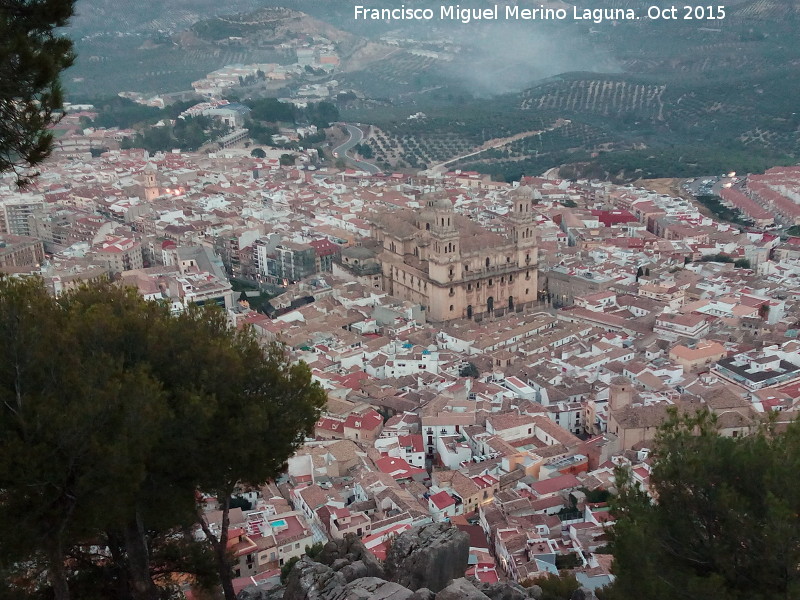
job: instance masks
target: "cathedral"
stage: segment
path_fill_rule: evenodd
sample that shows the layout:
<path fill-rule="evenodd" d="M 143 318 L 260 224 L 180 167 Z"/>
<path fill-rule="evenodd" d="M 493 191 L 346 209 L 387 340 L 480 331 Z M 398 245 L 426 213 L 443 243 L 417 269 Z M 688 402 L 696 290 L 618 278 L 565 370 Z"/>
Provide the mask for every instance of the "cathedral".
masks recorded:
<path fill-rule="evenodd" d="M 465 216 L 456 213 L 448 196 L 441 193 L 423 195 L 425 206 L 420 211 L 404 210 L 378 215 L 373 219 L 372 234 L 383 246 L 379 258 L 382 268 L 384 290 L 396 297 L 418 303 L 426 309 L 428 321 L 443 322 L 455 319 L 481 319 L 521 311 L 537 301 L 537 249 L 534 228 L 533 191 L 526 186 L 510 191 L 513 207 L 506 217 L 506 235 L 489 231 Z"/>

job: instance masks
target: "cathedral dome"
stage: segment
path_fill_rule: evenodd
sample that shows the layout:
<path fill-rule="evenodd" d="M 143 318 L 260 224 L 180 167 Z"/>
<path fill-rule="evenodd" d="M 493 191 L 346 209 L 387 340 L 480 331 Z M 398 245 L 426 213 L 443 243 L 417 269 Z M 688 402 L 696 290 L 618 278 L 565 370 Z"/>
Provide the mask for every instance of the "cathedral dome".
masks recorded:
<path fill-rule="evenodd" d="M 426 198 L 426 206 L 435 210 L 452 210 L 453 206 L 452 202 L 446 193 L 441 193 L 428 194 Z"/>
<path fill-rule="evenodd" d="M 535 197 L 533 188 L 527 185 L 518 187 L 512 190 L 509 194 L 513 199 L 528 200 L 533 200 Z"/>

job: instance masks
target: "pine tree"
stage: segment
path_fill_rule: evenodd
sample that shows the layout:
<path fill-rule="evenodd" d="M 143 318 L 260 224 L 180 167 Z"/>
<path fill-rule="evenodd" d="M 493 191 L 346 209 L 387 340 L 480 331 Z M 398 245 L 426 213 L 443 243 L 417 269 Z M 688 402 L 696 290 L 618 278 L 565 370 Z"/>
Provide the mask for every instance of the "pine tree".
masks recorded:
<path fill-rule="evenodd" d="M 105 306 L 86 307 L 75 294 L 56 301 L 48 296 L 40 280 L 17 281 L 0 279 L 0 336 L 4 341 L 0 348 L 0 490 L 0 556 L 10 562 L 38 555 L 46 557 L 47 575 L 56 599 L 70 598 L 64 561 L 68 550 L 77 540 L 90 539 L 104 523 L 125 517 L 125 503 L 136 491 L 145 473 L 145 460 L 155 441 L 150 425 L 162 419 L 163 389 L 142 364 L 130 364 L 94 342 L 96 338 L 124 337 L 125 327 L 136 325 L 131 320 L 114 322 Z"/>
<path fill-rule="evenodd" d="M 768 426 L 747 437 L 724 437 L 718 434 L 713 414 L 702 412 L 692 416 L 673 414 L 657 435 L 655 464 L 649 480 L 656 502 L 635 487 L 624 470 L 620 471 L 617 483 L 620 493 L 614 504 L 617 520 L 613 530 L 614 571 L 616 578 L 609 597 L 619 600 L 640 598 L 659 599 L 773 600 L 798 597 L 800 593 L 800 489 L 795 482 L 800 460 L 800 426 L 794 422 L 784 433 L 778 434 Z"/>
<path fill-rule="evenodd" d="M 18 183 L 22 185 L 29 181 L 31 174 L 26 170 L 42 162 L 51 153 L 53 136 L 48 127 L 59 120 L 63 101 L 63 96 L 59 78 L 61 73 L 73 63 L 72 41 L 56 32 L 56 28 L 65 27 L 73 14 L 75 0 L 0 0 L 0 173 L 13 169 L 17 174 Z"/>
<path fill-rule="evenodd" d="M 216 492 L 228 512 L 230 497 L 239 481 L 257 485 L 277 476 L 317 419 L 326 396 L 304 364 L 293 364 L 278 344 L 263 350 L 251 330 L 229 329 L 225 313 L 216 307 L 195 307 L 175 317 L 167 304 L 145 301 L 135 291 L 104 282 L 69 292 L 57 299 L 48 295 L 41 280 L 0 279 L 0 451 L 0 570 L 11 565 L 24 566 L 23 581 L 38 570 L 46 573 L 52 595 L 58 600 L 70 599 L 70 564 L 85 562 L 78 576 L 82 598 L 93 588 L 111 590 L 117 599 L 154 600 L 162 596 L 153 576 L 213 556 L 226 597 L 232 598 L 231 567 L 227 553 L 227 529 L 208 536 L 212 552 L 196 552 L 188 533 L 199 517 L 195 498 L 198 491 Z M 85 555 L 87 546 L 107 547 L 109 553 L 99 564 Z"/>

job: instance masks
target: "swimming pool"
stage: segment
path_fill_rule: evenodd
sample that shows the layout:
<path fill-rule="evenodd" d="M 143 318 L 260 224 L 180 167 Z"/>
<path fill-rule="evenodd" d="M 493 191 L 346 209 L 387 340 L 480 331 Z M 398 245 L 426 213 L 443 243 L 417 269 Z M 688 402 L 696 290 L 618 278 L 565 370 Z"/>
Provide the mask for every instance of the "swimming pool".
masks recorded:
<path fill-rule="evenodd" d="M 278 528 L 287 526 L 286 525 L 286 521 L 282 519 L 270 522 L 270 526 L 273 527 L 278 527 Z"/>

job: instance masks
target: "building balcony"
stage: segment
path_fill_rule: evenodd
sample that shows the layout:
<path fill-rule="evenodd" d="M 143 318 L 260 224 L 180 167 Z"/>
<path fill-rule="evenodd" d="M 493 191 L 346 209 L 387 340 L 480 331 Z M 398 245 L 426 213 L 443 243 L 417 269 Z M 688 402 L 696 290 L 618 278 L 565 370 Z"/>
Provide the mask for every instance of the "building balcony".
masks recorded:
<path fill-rule="evenodd" d="M 490 276 L 494 277 L 509 274 L 513 274 L 517 272 L 522 268 L 515 263 L 509 263 L 501 265 L 491 265 L 480 270 L 474 271 L 465 271 L 462 276 L 461 281 L 467 282 L 485 278 Z"/>

